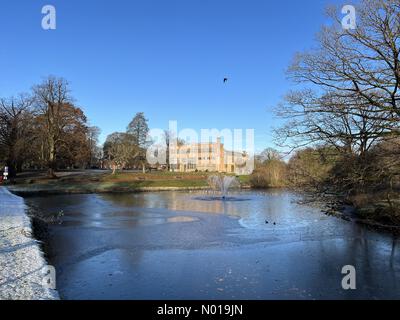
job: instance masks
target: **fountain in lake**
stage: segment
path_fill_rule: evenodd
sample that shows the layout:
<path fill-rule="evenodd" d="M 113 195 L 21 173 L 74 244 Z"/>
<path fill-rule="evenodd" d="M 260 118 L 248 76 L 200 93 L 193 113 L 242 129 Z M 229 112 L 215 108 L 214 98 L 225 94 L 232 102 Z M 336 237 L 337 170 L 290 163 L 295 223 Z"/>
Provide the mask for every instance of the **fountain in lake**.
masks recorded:
<path fill-rule="evenodd" d="M 220 193 L 222 199 L 226 199 L 227 194 L 229 190 L 229 189 L 234 188 L 240 187 L 240 183 L 236 177 L 232 176 L 214 175 L 215 176 L 210 176 L 208 179 L 208 183 L 212 190 L 213 190 Z"/>

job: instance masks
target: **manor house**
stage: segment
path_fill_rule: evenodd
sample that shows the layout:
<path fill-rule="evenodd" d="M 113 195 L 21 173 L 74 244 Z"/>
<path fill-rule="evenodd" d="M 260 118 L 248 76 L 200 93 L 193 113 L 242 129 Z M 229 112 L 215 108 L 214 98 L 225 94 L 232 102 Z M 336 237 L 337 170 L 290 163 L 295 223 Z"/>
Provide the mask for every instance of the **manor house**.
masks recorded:
<path fill-rule="evenodd" d="M 225 150 L 224 145 L 219 137 L 216 142 L 184 144 L 170 149 L 170 154 L 171 170 L 182 172 L 191 172 L 202 171 L 228 173 L 234 173 L 240 175 L 245 174 L 249 174 L 246 164 L 249 159 L 245 152 L 238 152 Z"/>

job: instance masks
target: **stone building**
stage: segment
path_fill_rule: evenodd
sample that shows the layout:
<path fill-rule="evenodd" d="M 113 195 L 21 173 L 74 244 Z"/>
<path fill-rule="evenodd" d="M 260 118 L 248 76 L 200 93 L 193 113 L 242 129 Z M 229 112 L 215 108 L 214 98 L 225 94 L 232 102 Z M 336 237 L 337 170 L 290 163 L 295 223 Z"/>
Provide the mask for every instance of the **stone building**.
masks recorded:
<path fill-rule="evenodd" d="M 247 156 L 244 152 L 237 152 L 225 150 L 224 145 L 219 137 L 216 142 L 184 144 L 175 148 L 171 148 L 170 153 L 171 169 L 180 172 L 190 172 L 201 171 L 242 174 L 249 174 L 246 165 L 246 161 L 249 160 Z"/>

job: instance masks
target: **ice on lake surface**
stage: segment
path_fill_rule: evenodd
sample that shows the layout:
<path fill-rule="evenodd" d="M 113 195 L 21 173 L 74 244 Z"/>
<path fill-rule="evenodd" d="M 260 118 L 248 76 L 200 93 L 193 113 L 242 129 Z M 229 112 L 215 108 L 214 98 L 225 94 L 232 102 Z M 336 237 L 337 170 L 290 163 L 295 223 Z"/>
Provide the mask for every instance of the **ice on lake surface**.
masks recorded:
<path fill-rule="evenodd" d="M 50 261 L 57 269 L 58 290 L 64 299 L 323 299 L 400 298 L 400 256 L 395 238 L 389 234 L 374 232 L 351 222 L 324 215 L 319 208 L 298 204 L 299 197 L 291 192 L 279 190 L 261 192 L 249 191 L 230 193 L 224 202 L 210 194 L 174 192 L 131 194 L 64 195 L 26 198 L 27 203 L 50 215 L 63 211 L 62 224 L 50 226 L 49 240 L 50 246 Z M 344 265 L 355 265 L 357 273 L 357 290 L 343 291 L 341 284 L 343 277 L 341 270 Z"/>

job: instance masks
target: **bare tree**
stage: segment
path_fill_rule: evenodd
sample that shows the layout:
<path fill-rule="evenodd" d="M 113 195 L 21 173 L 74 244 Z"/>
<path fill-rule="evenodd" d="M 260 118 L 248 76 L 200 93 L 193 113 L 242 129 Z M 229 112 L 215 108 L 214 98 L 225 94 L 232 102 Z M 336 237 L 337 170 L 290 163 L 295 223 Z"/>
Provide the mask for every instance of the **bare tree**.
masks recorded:
<path fill-rule="evenodd" d="M 258 155 L 256 157 L 257 162 L 263 164 L 269 161 L 278 160 L 282 160 L 282 156 L 276 149 L 272 148 L 266 148 Z"/>
<path fill-rule="evenodd" d="M 85 128 L 86 118 L 81 109 L 77 108 L 73 105 L 73 99 L 70 94 L 69 83 L 64 79 L 50 76 L 40 84 L 33 87 L 35 104 L 39 112 L 38 118 L 41 125 L 43 156 L 47 166 L 49 177 L 56 177 L 54 173 L 57 167 L 57 157 L 62 148 L 68 148 L 69 144 L 66 138 L 69 133 L 72 134 L 77 132 L 77 128 Z"/>
<path fill-rule="evenodd" d="M 343 150 L 357 152 L 362 155 L 375 143 L 379 140 L 399 133 L 400 108 L 398 104 L 400 72 L 399 60 L 400 44 L 400 9 L 398 0 L 362 0 L 357 9 L 357 28 L 353 30 L 344 30 L 341 26 L 341 16 L 336 8 L 329 9 L 329 15 L 336 23 L 329 27 L 324 27 L 318 36 L 316 49 L 296 55 L 293 63 L 288 71 L 288 75 L 296 83 L 302 85 L 302 89 L 289 93 L 283 104 L 279 106 L 278 114 L 288 120 L 285 127 L 277 132 L 281 142 L 288 138 L 293 140 L 292 148 L 318 142 L 328 143 Z"/>
<path fill-rule="evenodd" d="M 362 0 L 357 9 L 357 28 L 353 30 L 342 30 L 340 23 L 341 17 L 336 9 L 331 9 L 328 14 L 337 23 L 330 27 L 325 27 L 319 35 L 317 48 L 309 52 L 298 54 L 289 70 L 289 76 L 298 83 L 309 84 L 318 88 L 314 93 L 324 97 L 327 92 L 341 101 L 351 101 L 358 100 L 358 108 L 373 108 L 367 111 L 377 117 L 383 116 L 384 121 L 390 120 L 394 123 L 399 120 L 400 113 L 399 100 L 400 67 L 399 63 L 400 41 L 400 8 L 398 0 Z M 398 131 L 397 127 L 392 129 Z"/>
<path fill-rule="evenodd" d="M 0 156 L 3 157 L 6 163 L 9 168 L 10 176 L 13 177 L 17 171 L 21 170 L 22 164 L 28 156 L 26 152 L 29 148 L 29 145 L 32 140 L 32 136 L 31 132 L 32 128 L 32 99 L 28 96 L 23 94 L 18 97 L 12 97 L 8 99 L 0 99 L 0 151 L 1 149 Z"/>
<path fill-rule="evenodd" d="M 288 77 L 302 87 L 288 94 L 283 102 L 277 109 L 277 114 L 286 120 L 285 124 L 275 132 L 278 144 L 288 146 L 292 149 L 308 146 L 315 147 L 296 154 L 291 167 L 311 169 L 304 176 L 314 176 L 318 184 L 328 181 L 344 185 L 348 189 L 368 186 L 372 180 L 377 181 L 370 176 L 375 174 L 371 166 L 371 150 L 383 143 L 396 138 L 399 134 L 400 107 L 399 102 L 400 67 L 399 63 L 400 43 L 400 5 L 398 0 L 362 0 L 356 9 L 357 15 L 357 28 L 353 30 L 344 30 L 341 25 L 342 16 L 336 8 L 330 9 L 328 13 L 334 22 L 332 26 L 324 27 L 318 36 L 316 48 L 296 55 L 295 59 L 288 71 Z"/>
<path fill-rule="evenodd" d="M 275 132 L 276 140 L 280 145 L 289 147 L 293 149 L 310 145 L 319 144 L 326 144 L 332 146 L 338 151 L 348 153 L 354 153 L 363 157 L 373 144 L 390 136 L 394 128 L 398 128 L 398 124 L 395 122 L 383 112 L 377 112 L 376 107 L 368 105 L 361 105 L 357 99 L 341 98 L 334 94 L 327 93 L 323 96 L 319 97 L 309 90 L 292 92 L 286 96 L 285 102 L 277 108 L 276 113 L 282 118 L 288 121 Z"/>
<path fill-rule="evenodd" d="M 176 137 L 176 134 L 168 130 L 164 130 L 164 139 L 166 150 L 166 158 L 167 170 L 170 171 L 171 169 L 170 152 L 173 139 L 176 139 L 176 147 L 178 147 L 178 148 L 184 145 L 185 143 L 185 141 L 183 139 Z"/>
<path fill-rule="evenodd" d="M 170 151 L 171 139 L 173 139 L 173 133 L 172 133 L 168 130 L 164 130 L 164 136 L 166 151 L 166 159 L 167 171 L 170 171 L 171 167 L 170 158 Z"/>
<path fill-rule="evenodd" d="M 100 128 L 96 126 L 90 126 L 92 127 L 88 127 L 87 137 L 87 141 L 89 150 L 89 166 L 90 168 L 94 166 L 96 162 L 99 158 L 99 145 L 98 147 L 99 140 L 99 136 L 101 132 Z"/>

